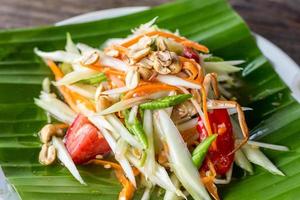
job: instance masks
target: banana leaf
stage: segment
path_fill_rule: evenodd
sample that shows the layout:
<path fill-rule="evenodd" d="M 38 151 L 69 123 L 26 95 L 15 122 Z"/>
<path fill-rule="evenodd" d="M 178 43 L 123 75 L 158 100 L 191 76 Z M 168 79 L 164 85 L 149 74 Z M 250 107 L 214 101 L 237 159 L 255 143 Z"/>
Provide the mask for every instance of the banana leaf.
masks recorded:
<path fill-rule="evenodd" d="M 292 151 L 284 153 L 265 151 L 266 155 L 287 175 L 283 177 L 275 176 L 256 166 L 254 174 L 237 179 L 227 186 L 220 188 L 222 198 L 228 200 L 241 199 L 246 200 L 259 199 L 298 199 L 300 192 L 300 106 L 292 97 L 289 90 L 273 69 L 271 64 L 261 53 L 257 47 L 254 39 L 245 23 L 225 0 L 181 0 L 159 6 L 146 11 L 126 16 L 87 23 L 57 27 L 52 26 L 26 29 L 0 30 L 0 163 L 9 182 L 23 200 L 62 199 L 90 199 L 116 199 L 121 188 L 112 171 L 105 169 L 100 166 L 79 166 L 80 172 L 88 186 L 79 185 L 65 168 L 58 163 L 52 166 L 45 167 L 38 164 L 38 153 L 41 145 L 37 137 L 38 130 L 46 123 L 46 114 L 34 105 L 33 98 L 39 95 L 43 78 L 51 75 L 50 70 L 33 54 L 33 48 L 37 47 L 45 51 L 64 48 L 66 31 L 70 33 L 76 42 L 82 42 L 98 48 L 106 39 L 114 37 L 123 37 L 129 34 L 131 29 L 159 15 L 158 26 L 174 31 L 179 28 L 180 33 L 192 40 L 203 43 L 209 47 L 212 53 L 227 60 L 238 59 L 247 60 L 243 66 L 244 70 L 235 77 L 238 84 L 235 95 L 241 104 L 255 109 L 248 117 L 251 133 L 259 135 L 259 139 L 266 142 L 287 145 Z M 151 199 L 162 199 L 161 191 L 156 189 L 152 193 Z M 143 189 L 138 189 L 134 199 L 139 199 Z"/>

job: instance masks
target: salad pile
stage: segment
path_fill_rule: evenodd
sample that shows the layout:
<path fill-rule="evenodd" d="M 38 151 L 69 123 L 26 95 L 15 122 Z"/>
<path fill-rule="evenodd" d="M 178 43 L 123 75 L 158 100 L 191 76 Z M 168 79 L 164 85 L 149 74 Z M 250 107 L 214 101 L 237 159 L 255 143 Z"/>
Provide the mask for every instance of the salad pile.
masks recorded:
<path fill-rule="evenodd" d="M 75 44 L 68 33 L 65 49 L 46 53 L 36 48 L 35 53 L 42 58 L 54 74 L 55 81 L 50 81 L 47 77 L 43 82 L 43 90 L 34 103 L 46 111 L 49 123 L 42 128 L 39 135 L 42 145 L 39 157 L 40 163 L 44 165 L 54 164 L 57 158 L 81 184 L 86 184 L 75 165 L 92 164 L 114 169 L 116 176 L 123 187 L 119 195 L 119 200 L 132 199 L 137 188 L 144 188 L 143 200 L 149 199 L 154 186 L 164 189 L 164 200 L 183 199 L 189 196 L 197 200 L 220 199 L 216 185 L 230 183 L 233 175 L 233 167 L 234 163 L 250 175 L 253 171 L 251 163 L 261 166 L 275 175 L 285 175 L 260 151 L 260 147 L 287 152 L 287 147 L 248 140 L 249 133 L 244 114 L 244 110 L 252 110 L 238 104 L 228 90 L 237 83 L 231 75 L 242 70 L 236 66 L 245 62 L 241 60 L 226 61 L 209 53 L 208 48 L 179 35 L 179 30 L 174 33 L 157 27 L 154 19 L 132 30 L 132 34 L 126 38 L 109 39 L 102 47 L 96 48 L 80 43 Z"/>

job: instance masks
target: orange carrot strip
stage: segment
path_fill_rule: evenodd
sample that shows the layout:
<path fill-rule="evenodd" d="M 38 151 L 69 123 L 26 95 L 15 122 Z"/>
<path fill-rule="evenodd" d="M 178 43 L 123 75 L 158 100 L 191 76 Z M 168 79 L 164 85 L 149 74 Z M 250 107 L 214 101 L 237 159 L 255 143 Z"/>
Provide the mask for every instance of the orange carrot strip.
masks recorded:
<path fill-rule="evenodd" d="M 126 48 L 123 46 L 117 45 L 113 45 L 113 48 L 118 51 L 126 55 L 128 52 L 127 48 Z"/>
<path fill-rule="evenodd" d="M 64 86 L 59 86 L 58 88 L 60 92 L 63 96 L 68 105 L 72 108 L 71 109 L 78 113 L 79 111 L 74 100 L 72 96 L 72 94 L 70 90 Z M 54 62 L 50 60 L 46 60 L 46 63 L 49 67 L 55 76 L 56 81 L 57 80 L 61 79 L 64 75 L 62 71 L 60 69 Z"/>
<path fill-rule="evenodd" d="M 119 181 L 123 186 L 123 187 L 120 193 L 119 194 L 119 200 L 128 200 L 132 199 L 135 191 L 135 189 L 132 183 L 126 178 L 121 170 L 115 170 L 115 173 Z"/>
<path fill-rule="evenodd" d="M 125 73 L 121 71 L 106 67 L 100 66 L 102 65 L 98 62 L 99 63 L 96 63 L 92 65 L 83 65 L 84 67 L 97 71 L 105 73 L 107 75 L 111 74 L 120 76 L 125 77 Z"/>
<path fill-rule="evenodd" d="M 125 73 L 117 70 L 108 68 L 104 68 L 103 71 L 106 75 L 111 75 L 122 76 L 120 77 L 125 78 Z"/>
<path fill-rule="evenodd" d="M 155 83 L 151 83 L 147 84 L 141 85 L 135 88 L 135 89 L 128 92 L 126 94 L 124 97 L 124 99 L 127 99 L 132 97 L 133 96 L 142 96 L 148 94 L 149 94 L 160 91 L 167 90 L 171 91 L 174 90 L 178 90 L 178 88 L 173 86 L 165 85 L 167 84 Z"/>
<path fill-rule="evenodd" d="M 219 197 L 217 188 L 213 181 L 213 179 L 209 178 L 206 182 L 202 182 L 204 183 L 204 185 L 209 192 L 215 200 L 220 200 L 220 197 Z"/>
<path fill-rule="evenodd" d="M 87 164 L 96 164 L 105 166 L 108 165 L 113 168 L 115 169 L 115 173 L 119 181 L 122 185 L 123 187 L 120 193 L 119 194 L 119 200 L 129 200 L 133 197 L 135 189 L 131 182 L 126 178 L 123 172 L 122 167 L 118 164 L 114 162 L 104 160 L 100 160 L 94 159 L 86 163 Z M 134 172 L 135 175 L 139 173 L 136 169 Z"/>
<path fill-rule="evenodd" d="M 75 92 L 71 92 L 71 96 L 72 96 L 75 102 L 78 101 L 81 103 L 83 103 L 89 110 L 96 111 L 95 106 L 92 102 L 79 94 Z"/>
<path fill-rule="evenodd" d="M 57 65 L 51 60 L 46 60 L 46 63 L 51 70 L 55 76 L 56 81 L 57 80 L 61 79 L 64 75 L 63 73 Z"/>
<path fill-rule="evenodd" d="M 205 121 L 205 125 L 208 127 L 205 127 L 209 130 L 207 130 L 208 134 L 208 136 L 212 135 L 212 131 L 208 115 L 207 103 L 207 99 L 205 90 L 203 86 L 201 84 L 202 103 L 203 110 Z"/>
<path fill-rule="evenodd" d="M 193 48 L 197 50 L 205 53 L 209 53 L 209 49 L 205 46 L 192 41 L 186 40 L 187 41 L 182 41 L 181 44 L 183 44 L 185 46 Z"/>
<path fill-rule="evenodd" d="M 188 70 L 191 74 L 190 78 L 189 76 L 188 79 L 193 80 L 198 76 L 198 71 L 192 64 L 188 62 L 184 62 L 183 64 L 183 68 L 184 70 Z"/>
<path fill-rule="evenodd" d="M 203 111 L 204 115 L 205 125 L 207 130 L 208 136 L 212 135 L 212 131 L 208 115 L 207 102 L 206 92 L 202 84 L 201 86 L 202 102 Z M 216 142 L 217 141 L 214 141 L 211 146 L 215 151 L 217 149 Z"/>
<path fill-rule="evenodd" d="M 194 80 L 198 83 L 202 83 L 204 78 L 203 74 L 203 70 L 201 66 L 195 61 L 193 59 L 189 59 L 181 56 L 179 58 L 180 62 L 186 62 L 190 63 L 193 67 L 193 69 L 190 69 L 189 67 L 188 71 L 189 69 L 192 73 L 192 71 L 197 75 L 197 79 Z M 184 65 L 183 68 L 185 67 Z"/>
<path fill-rule="evenodd" d="M 77 100 L 85 104 L 86 107 L 90 109 L 95 111 L 95 107 L 89 100 L 74 92 L 70 91 L 67 87 L 63 86 L 58 86 L 59 90 L 68 104 L 74 111 L 79 112 L 79 110 L 76 105 L 76 102 Z M 56 81 L 57 80 L 61 79 L 64 75 L 62 71 L 59 68 L 53 61 L 49 60 L 46 61 L 46 62 L 50 69 L 51 69 L 55 76 Z"/>
<path fill-rule="evenodd" d="M 215 178 L 217 174 L 215 170 L 214 165 L 211 161 L 212 160 L 208 159 L 207 160 L 208 167 L 211 173 L 211 176 Z"/>
<path fill-rule="evenodd" d="M 96 64 L 90 65 L 81 65 L 83 66 L 90 69 L 101 72 L 103 71 L 102 66 L 100 66 L 97 62 Z"/>
<path fill-rule="evenodd" d="M 89 161 L 84 164 L 94 164 L 101 165 L 106 166 L 104 165 L 109 165 L 113 168 L 117 170 L 123 170 L 121 166 L 118 163 L 110 161 L 98 159 L 93 159 Z M 136 176 L 140 173 L 138 169 L 134 167 L 132 168 L 133 170 L 133 174 Z"/>
<path fill-rule="evenodd" d="M 121 44 L 121 46 L 125 47 L 129 47 L 134 44 L 138 42 L 143 36 L 147 36 L 151 37 L 152 36 L 157 35 L 168 38 L 172 38 L 174 41 L 179 42 L 188 47 L 191 47 L 197 50 L 207 53 L 209 52 L 208 48 L 195 42 L 193 42 L 189 40 L 184 37 L 182 37 L 175 35 L 176 34 L 160 31 L 153 31 L 135 37 Z"/>
<path fill-rule="evenodd" d="M 77 106 L 76 103 L 76 102 L 73 97 L 73 93 L 66 87 L 64 86 L 60 86 L 58 87 L 60 92 L 63 96 L 68 105 L 70 106 L 72 110 L 73 110 L 77 113 L 81 112 L 80 111 Z"/>
<path fill-rule="evenodd" d="M 122 170 L 122 167 L 118 164 L 114 162 L 104 160 L 94 159 L 89 161 L 85 164 L 94 164 L 101 165 L 106 166 L 104 165 L 109 165 L 113 168 L 117 170 Z"/>

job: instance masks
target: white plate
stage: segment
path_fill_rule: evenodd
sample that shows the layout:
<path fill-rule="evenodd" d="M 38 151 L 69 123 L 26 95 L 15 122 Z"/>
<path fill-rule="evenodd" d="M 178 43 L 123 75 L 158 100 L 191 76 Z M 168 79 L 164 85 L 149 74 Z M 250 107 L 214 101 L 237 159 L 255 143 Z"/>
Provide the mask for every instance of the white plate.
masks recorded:
<path fill-rule="evenodd" d="M 274 44 L 265 38 L 259 35 L 254 33 L 258 46 L 263 53 L 272 63 L 276 71 L 280 76 L 284 82 L 288 85 L 291 90 L 294 97 L 300 104 L 300 67 L 284 52 L 278 47 Z M 149 9 L 149 7 L 123 7 L 121 8 L 116 8 L 92 12 L 67 19 L 56 23 L 55 25 L 58 26 L 92 21 L 111 18 L 117 17 L 134 13 Z M 0 200 L 16 200 L 20 199 L 16 193 L 12 190 L 10 186 L 6 184 L 5 178 L 0 166 Z"/>

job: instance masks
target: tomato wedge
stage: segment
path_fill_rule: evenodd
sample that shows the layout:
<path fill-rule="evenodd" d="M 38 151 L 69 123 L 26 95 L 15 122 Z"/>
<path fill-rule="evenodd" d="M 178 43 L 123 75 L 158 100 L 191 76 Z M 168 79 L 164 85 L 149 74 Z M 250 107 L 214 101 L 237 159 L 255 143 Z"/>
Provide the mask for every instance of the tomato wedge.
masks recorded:
<path fill-rule="evenodd" d="M 91 124 L 87 117 L 83 116 L 84 115 L 79 114 L 74 121 L 67 131 L 65 138 L 65 143 L 66 147 L 72 158 L 75 164 L 81 164 L 88 161 L 96 156 L 96 155 L 108 153 L 110 149 L 108 144 L 99 131 L 93 124 Z"/>
<path fill-rule="evenodd" d="M 198 63 L 200 62 L 200 58 L 198 52 L 195 50 L 189 47 L 184 47 L 183 53 L 183 57 L 190 58 L 188 59 L 193 59 Z"/>
<path fill-rule="evenodd" d="M 202 167 L 203 170 L 208 170 L 207 157 L 213 164 L 217 174 L 221 175 L 225 175 L 228 171 L 232 164 L 234 159 L 234 155 L 230 154 L 234 149 L 234 139 L 232 130 L 232 126 L 229 115 L 226 109 L 216 109 L 209 112 L 208 114 L 213 133 L 219 133 L 215 142 L 215 148 L 210 148 L 207 155 Z M 201 119 L 199 118 L 197 129 L 199 133 L 200 142 L 207 137 L 207 132 Z"/>

